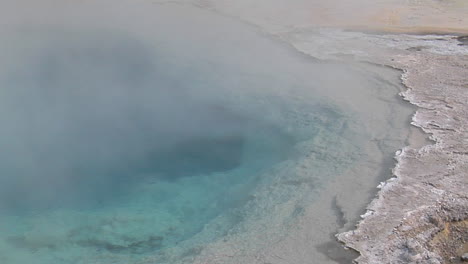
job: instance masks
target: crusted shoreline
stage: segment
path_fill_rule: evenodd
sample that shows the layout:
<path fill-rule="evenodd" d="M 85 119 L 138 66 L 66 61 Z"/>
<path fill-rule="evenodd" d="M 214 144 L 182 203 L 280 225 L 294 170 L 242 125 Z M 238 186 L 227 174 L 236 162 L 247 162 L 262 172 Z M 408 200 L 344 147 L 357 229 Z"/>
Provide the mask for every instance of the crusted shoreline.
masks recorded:
<path fill-rule="evenodd" d="M 380 184 L 377 196 L 367 207 L 367 211 L 357 225 L 356 229 L 335 235 L 340 241 L 361 254 L 354 262 L 363 264 L 388 263 L 459 263 L 461 254 L 468 252 L 468 50 L 467 37 L 459 36 L 466 33 L 466 17 L 442 3 L 425 3 L 406 9 L 392 10 L 397 7 L 389 5 L 381 17 L 378 12 L 362 24 L 375 24 L 374 28 L 364 28 L 344 18 L 345 23 L 337 24 L 320 17 L 320 10 L 304 7 L 308 11 L 317 12 L 318 21 L 292 17 L 295 13 L 300 14 L 300 9 L 292 8 L 287 15 L 266 16 L 261 11 L 266 5 L 259 5 L 258 10 L 244 9 L 242 4 L 232 12 L 230 5 L 201 5 L 230 15 L 257 26 L 270 35 L 278 37 L 291 45 L 298 51 L 318 59 L 367 62 L 402 70 L 402 82 L 408 89 L 401 93 L 402 98 L 418 107 L 412 119 L 412 125 L 423 130 L 433 142 L 429 145 L 416 137 L 410 138 L 406 147 L 396 153 L 396 166 L 392 171 L 394 177 Z M 439 22 L 430 21 L 429 13 L 440 17 Z M 290 261 L 295 262 L 299 257 L 290 256 Z M 274 256 L 284 250 L 272 250 Z M 286 263 L 284 258 L 273 263 Z M 345 201 L 339 199 L 334 202 L 339 204 Z M 351 213 L 344 210 L 343 215 L 349 213 L 347 221 Z M 432 11 L 432 4 L 437 6 Z M 352 31 L 338 29 L 345 28 Z"/>
<path fill-rule="evenodd" d="M 258 27 L 267 34 L 280 38 L 300 52 L 321 60 L 343 60 L 367 62 L 403 70 L 402 82 L 408 89 L 399 95 L 418 108 L 412 119 L 412 125 L 423 130 L 434 143 L 428 144 L 415 136 L 409 139 L 408 145 L 396 153 L 396 166 L 392 171 L 394 177 L 380 184 L 377 196 L 367 207 L 367 211 L 355 229 L 335 235 L 340 242 L 360 253 L 355 263 L 458 263 L 461 254 L 468 251 L 468 155 L 468 48 L 465 37 L 459 36 L 466 33 L 466 20 L 461 9 L 454 6 L 462 3 L 435 3 L 427 1 L 399 8 L 395 3 L 388 3 L 376 11 L 368 11 L 373 14 L 358 23 L 346 17 L 322 15 L 320 8 L 302 3 L 288 4 L 291 8 L 285 14 L 280 7 L 263 3 L 253 6 L 247 5 L 242 1 L 232 6 L 228 3 L 207 0 L 201 1 L 199 7 L 210 9 L 236 18 Z M 253 263 L 259 263 L 266 258 L 272 263 L 299 263 L 308 255 L 296 256 L 291 248 L 303 239 L 300 235 L 293 244 L 286 242 L 249 259 Z M 349 220 L 354 219 L 345 208 L 339 213 Z M 317 16 L 303 16 L 302 10 L 306 10 Z M 346 200 L 336 199 L 335 203 L 339 205 Z M 371 29 L 359 25 L 374 25 Z M 303 226 L 313 222 L 311 217 Z M 330 18 L 339 18 L 339 21 L 329 21 Z M 338 28 L 343 28 L 354 31 L 343 31 Z M 431 20 L 435 16 L 439 19 Z"/>
<path fill-rule="evenodd" d="M 419 127 L 429 134 L 435 143 L 418 149 L 407 147 L 396 153 L 397 166 L 392 170 L 395 177 L 381 184 L 381 190 L 376 199 L 367 207 L 368 211 L 355 230 L 339 234 L 338 239 L 362 254 L 355 261 L 359 263 L 441 263 L 456 262 L 467 248 L 468 238 L 468 196 L 466 192 L 468 188 L 468 133 L 467 129 L 468 119 L 468 54 L 436 54 L 432 52 L 414 52 L 407 54 L 395 54 L 386 60 L 379 57 L 378 61 L 404 70 L 403 81 L 409 90 L 401 94 L 406 100 L 419 107 L 413 118 L 413 125 Z"/>
<path fill-rule="evenodd" d="M 361 254 L 354 262 L 362 263 L 458 263 L 461 254 L 468 252 L 468 48 L 468 37 L 459 36 L 467 33 L 466 3 L 458 0 L 444 1 L 385 1 L 381 2 L 359 1 L 355 3 L 360 9 L 360 16 L 353 16 L 351 11 L 355 6 L 338 1 L 325 2 L 283 1 L 260 1 L 252 4 L 248 1 L 223 1 L 199 0 L 197 6 L 221 12 L 257 26 L 270 35 L 276 36 L 290 44 L 298 51 L 316 58 L 326 60 L 345 60 L 367 62 L 403 70 L 402 82 L 408 89 L 399 95 L 418 108 L 412 119 L 412 125 L 423 130 L 433 142 L 428 144 L 415 136 L 409 139 L 408 145 L 396 153 L 396 166 L 392 171 L 394 177 L 380 184 L 377 196 L 367 207 L 367 211 L 355 229 L 337 235 L 338 240 Z M 339 204 L 344 200 L 337 199 L 334 203 Z M 278 259 L 275 263 L 284 263 Z M 355 31 L 344 31 L 339 28 Z"/>
<path fill-rule="evenodd" d="M 357 225 L 356 229 L 335 235 L 340 242 L 360 253 L 355 263 L 459 263 L 461 254 L 468 252 L 468 151 L 468 54 L 467 37 L 463 37 L 465 21 L 460 19 L 455 29 L 443 23 L 436 26 L 429 23 L 422 7 L 418 15 L 412 15 L 422 20 L 415 24 L 401 19 L 397 22 L 377 24 L 372 34 L 351 25 L 343 28 L 357 28 L 355 32 L 341 30 L 332 23 L 325 23 L 325 29 L 309 22 L 299 25 L 294 21 L 278 17 L 271 18 L 276 24 L 240 14 L 233 15 L 257 26 L 270 34 L 276 36 L 290 44 L 298 51 L 316 58 L 326 60 L 350 60 L 382 65 L 402 70 L 402 82 L 408 89 L 400 94 L 404 99 L 418 108 L 412 119 L 412 125 L 421 129 L 431 137 L 432 144 L 421 144 L 417 138 L 411 138 L 406 147 L 396 153 L 396 166 L 392 171 L 394 177 L 380 184 L 377 196 L 367 207 L 367 211 Z M 453 19 L 462 17 L 452 11 L 446 11 Z"/>

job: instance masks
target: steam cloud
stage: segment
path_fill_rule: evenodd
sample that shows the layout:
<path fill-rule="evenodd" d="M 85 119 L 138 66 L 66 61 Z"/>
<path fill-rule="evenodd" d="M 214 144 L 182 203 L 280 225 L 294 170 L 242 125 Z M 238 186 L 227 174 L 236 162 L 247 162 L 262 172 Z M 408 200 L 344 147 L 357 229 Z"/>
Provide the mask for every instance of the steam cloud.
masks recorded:
<path fill-rule="evenodd" d="M 111 189 L 117 189 L 130 182 L 137 174 L 158 173 L 163 177 L 183 175 L 185 170 L 195 174 L 232 168 L 238 165 L 243 145 L 243 130 L 249 121 L 232 113 L 215 100 L 212 93 L 203 88 L 223 85 L 203 76 L 207 72 L 194 68 L 193 64 L 181 64 L 175 53 L 173 57 L 164 53 L 164 48 L 158 50 L 152 43 L 127 29 L 122 30 L 119 16 L 120 11 L 104 14 L 97 12 L 116 24 L 111 27 L 105 26 L 109 21 L 101 23 L 92 19 L 97 25 L 90 28 L 89 14 L 83 11 L 95 12 L 89 7 L 74 4 L 78 11 L 70 13 L 69 7 L 65 3 L 62 7 L 40 6 L 32 16 L 41 24 L 26 23 L 32 17 L 25 15 L 17 20 L 5 13 L 1 50 L 5 55 L 0 76 L 0 121 L 3 127 L 0 133 L 0 210 L 32 205 L 43 206 L 54 204 L 56 200 L 83 198 L 88 195 L 90 199 L 96 199 L 96 192 Z M 29 11 L 19 3 L 10 7 L 18 13 Z M 183 164 L 175 162 L 176 155 L 182 156 Z M 193 153 L 204 150 L 206 154 Z M 161 31 L 168 30 L 160 26 Z"/>

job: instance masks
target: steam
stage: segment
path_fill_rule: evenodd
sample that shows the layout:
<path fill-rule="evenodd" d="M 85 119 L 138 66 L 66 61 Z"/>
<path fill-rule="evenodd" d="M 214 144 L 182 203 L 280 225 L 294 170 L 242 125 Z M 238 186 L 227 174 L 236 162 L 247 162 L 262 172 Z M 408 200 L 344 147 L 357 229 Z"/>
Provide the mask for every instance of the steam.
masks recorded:
<path fill-rule="evenodd" d="M 178 41 L 170 42 L 168 47 L 158 48 L 151 34 L 138 35 L 135 30 L 123 27 L 137 25 L 127 20 L 123 24 L 119 16 L 123 14 L 119 8 L 102 12 L 94 11 L 102 3 L 91 6 L 84 4 L 60 4 L 47 10 L 47 1 L 42 1 L 46 6 L 38 6 L 37 13 L 22 16 L 18 19 L 5 14 L 6 26 L 2 27 L 2 44 L 0 48 L 6 59 L 2 61 L 0 77 L 0 121 L 3 128 L 0 133 L 0 208 L 15 208 L 25 205 L 46 206 L 60 199 L 80 199 L 99 190 L 119 188 L 116 184 L 126 177 L 138 177 L 137 173 L 160 173 L 163 178 L 169 174 L 182 175 L 178 168 L 185 165 L 175 164 L 175 148 L 185 156 L 191 156 L 189 148 L 198 148 L 239 159 L 247 120 L 225 108 L 217 98 L 222 94 L 221 90 L 213 94 L 213 87 L 223 85 L 208 76 L 202 64 L 195 64 L 176 51 L 188 52 L 176 46 Z M 166 42 L 170 30 L 177 34 L 177 26 L 169 29 L 160 26 L 154 33 Z M 27 12 L 31 6 L 20 4 L 9 6 L 18 13 Z M 218 169 L 229 169 L 239 164 L 233 160 Z M 202 158 L 190 158 L 192 163 L 207 162 Z M 217 163 L 221 162 L 214 155 L 205 158 Z M 139 21 L 140 30 L 147 25 L 145 21 Z M 192 164 L 186 165 L 188 169 L 196 170 Z M 33 17 L 36 23 L 27 23 Z M 76 7 L 73 13 L 69 7 Z M 108 19 L 103 23 L 99 19 Z"/>
<path fill-rule="evenodd" d="M 0 93 L 0 118 L 3 127 L 0 138 L 1 152 L 1 200 L 13 202 L 41 199 L 56 199 L 55 195 L 83 183 L 83 178 L 92 178 L 123 173 L 133 167 L 143 167 L 152 162 L 148 156 L 166 151 L 184 142 L 208 138 L 222 139 L 231 135 L 241 136 L 242 120 L 213 101 L 207 102 L 202 90 L 190 84 L 191 80 L 177 74 L 180 69 L 176 69 L 136 40 L 129 37 L 109 34 L 93 34 L 58 32 L 33 33 L 15 35 L 17 43 L 27 43 L 18 49 L 14 64 L 2 77 L 2 89 Z M 25 49 L 34 50 L 30 56 L 24 55 Z M 31 34 L 35 44 L 30 46 Z M 105 180 L 106 185 L 113 181 Z M 93 181 L 85 184 L 97 184 Z"/>
<path fill-rule="evenodd" d="M 0 208 L 14 208 L 37 202 L 46 206 L 54 201 L 71 198 L 76 190 L 80 198 L 96 192 L 95 187 L 107 190 L 116 188 L 114 178 L 137 177 L 132 171 L 136 169 L 143 174 L 148 173 L 181 175 L 177 164 L 169 164 L 175 148 L 192 160 L 191 148 L 205 149 L 212 154 L 190 163 L 204 162 L 210 159 L 223 166 L 212 167 L 212 171 L 235 168 L 239 163 L 246 134 L 252 127 L 271 122 L 278 124 L 288 119 L 280 106 L 268 107 L 284 99 L 290 90 L 308 97 L 316 88 L 341 87 L 332 72 L 339 70 L 349 86 L 354 80 L 344 68 L 309 63 L 309 59 L 259 36 L 257 32 L 245 30 L 245 25 L 233 23 L 225 18 L 215 21 L 213 13 L 186 7 L 119 1 L 27 1 L 20 0 L 3 3 L 0 13 L 0 123 Z M 236 101 L 254 102 L 246 111 L 233 111 L 247 107 L 238 105 L 232 107 L 227 104 Z M 268 99 L 255 101 L 255 97 L 265 91 L 272 95 Z M 189 170 L 202 173 L 202 169 L 187 164 Z M 232 161 L 226 162 L 222 156 L 230 157 Z M 292 128 L 284 123 L 284 130 Z"/>

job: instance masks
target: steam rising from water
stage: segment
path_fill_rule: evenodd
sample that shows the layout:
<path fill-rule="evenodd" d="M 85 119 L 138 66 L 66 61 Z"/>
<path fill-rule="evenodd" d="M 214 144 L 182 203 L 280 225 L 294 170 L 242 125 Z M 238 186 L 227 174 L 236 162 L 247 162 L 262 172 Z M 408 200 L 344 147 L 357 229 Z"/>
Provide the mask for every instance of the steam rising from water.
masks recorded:
<path fill-rule="evenodd" d="M 313 200 L 318 189 L 355 162 L 361 151 L 359 147 L 367 135 L 356 134 L 354 112 L 346 113 L 330 99 L 354 97 L 355 88 L 362 87 L 363 91 L 375 85 L 376 80 L 369 80 L 347 66 L 313 61 L 259 34 L 251 28 L 209 12 L 185 7 L 153 5 L 148 3 L 64 2 L 51 4 L 47 1 L 21 6 L 21 2 L 2 8 L 0 86 L 0 224 L 9 228 L 0 232 L 0 263 L 137 263 L 147 261 L 158 263 L 176 263 L 199 253 L 206 244 L 249 229 L 279 238 L 288 232 L 285 223 L 293 223 Z M 380 103 L 363 97 L 374 110 L 378 112 Z M 259 233 L 254 232 L 245 245 L 255 244 Z"/>
<path fill-rule="evenodd" d="M 34 37 L 43 41 L 40 46 L 32 56 L 24 56 L 15 61 L 17 65 L 4 79 L 1 95 L 1 118 L 5 127 L 0 138 L 3 147 L 0 161 L 2 170 L 1 204 L 9 207 L 31 202 L 50 203 L 77 189 L 82 192 L 96 187 L 114 189 L 114 182 L 121 182 L 122 178 L 137 178 L 139 174 L 152 173 L 164 178 L 228 170 L 239 165 L 245 131 L 253 121 L 231 112 L 214 100 L 207 102 L 203 90 L 195 86 L 191 79 L 177 73 L 179 69 L 153 54 L 142 44 L 130 38 L 107 35 L 70 34 L 59 32 L 38 35 Z M 30 41 L 28 39 L 17 39 L 18 43 Z M 182 160 L 176 161 L 177 155 Z"/>

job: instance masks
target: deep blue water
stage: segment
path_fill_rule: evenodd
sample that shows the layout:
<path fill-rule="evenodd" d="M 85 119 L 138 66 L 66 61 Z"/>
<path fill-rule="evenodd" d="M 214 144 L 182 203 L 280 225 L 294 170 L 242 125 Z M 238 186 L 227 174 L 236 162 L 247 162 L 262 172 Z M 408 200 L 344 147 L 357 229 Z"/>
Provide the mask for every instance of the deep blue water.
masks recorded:
<path fill-rule="evenodd" d="M 175 77 L 168 75 L 178 71 L 177 66 L 166 65 L 140 45 L 125 37 L 118 38 L 111 36 L 95 40 L 86 35 L 77 37 L 82 43 L 67 41 L 67 33 L 57 33 L 56 40 L 47 42 L 47 48 L 40 50 L 38 56 L 22 65 L 12 74 L 8 76 L 6 86 L 13 88 L 4 95 L 8 110 L 8 116 L 16 123 L 5 129 L 3 138 L 10 151 L 5 151 L 0 162 L 3 172 L 15 176 L 2 178 L 1 205 L 4 210 L 25 210 L 75 206 L 95 206 L 95 202 L 112 203 L 134 185 L 146 180 L 175 182 L 180 178 L 229 172 L 243 166 L 251 166 L 254 172 L 287 157 L 295 139 L 282 129 L 259 118 L 237 113 L 213 99 L 207 102 L 187 94 L 196 91 L 197 87 L 192 87 L 191 79 L 181 80 L 182 76 Z M 254 151 L 265 158 L 254 161 L 243 161 L 248 145 L 258 134 L 262 136 Z M 217 82 L 209 81 L 205 85 L 216 86 Z"/>
<path fill-rule="evenodd" d="M 45 37 L 34 34 L 47 44 L 31 56 L 18 57 L 17 66 L 3 79 L 2 102 L 2 122 L 8 124 L 2 132 L 0 192 L 2 223 L 12 228 L 2 235 L 4 246 L 14 251 L 6 256 L 7 263 L 24 263 L 33 259 L 39 263 L 75 263 L 78 259 L 85 260 L 108 254 L 136 260 L 169 247 L 173 247 L 201 231 L 204 225 L 224 212 L 241 207 L 247 200 L 261 173 L 274 165 L 291 157 L 294 145 L 299 139 L 279 125 L 254 115 L 234 109 L 216 97 L 205 99 L 203 90 L 195 86 L 198 76 L 189 76 L 175 65 L 166 64 L 137 41 L 125 36 L 97 36 L 78 32 L 72 41 L 68 40 L 69 34 L 61 32 L 47 32 Z M 217 87 L 219 80 L 208 80 L 203 85 Z M 230 74 L 222 71 L 217 77 Z"/>
<path fill-rule="evenodd" d="M 253 29 L 216 16 L 205 18 L 206 14 L 194 16 L 194 27 L 176 21 L 191 19 L 181 15 L 173 17 L 163 12 L 156 18 L 173 26 L 164 26 L 156 22 L 148 38 L 129 30 L 108 30 L 36 27 L 11 32 L 1 49 L 9 54 L 10 62 L 3 65 L 0 82 L 0 121 L 2 128 L 0 136 L 0 262 L 16 264 L 33 263 L 139 263 L 155 256 L 171 255 L 171 259 L 182 259 L 197 252 L 192 247 L 177 256 L 177 248 L 190 244 L 200 245 L 223 237 L 249 213 L 244 205 L 255 199 L 255 188 L 267 185 L 275 171 L 304 157 L 315 147 L 329 147 L 331 152 L 347 153 L 347 148 L 355 148 L 355 144 L 340 142 L 348 139 L 345 113 L 327 99 L 313 92 L 336 84 L 331 72 L 336 70 L 347 77 L 345 68 L 323 64 L 304 58 L 281 45 L 256 33 Z M 272 199 L 287 200 L 290 194 L 272 194 Z M 209 223 L 222 218 L 224 223 L 213 230 Z M 223 22 L 211 28 L 206 26 L 210 19 Z M 294 183 L 295 171 L 291 170 L 290 177 Z M 348 164 L 334 164 L 334 168 L 344 166 Z"/>

